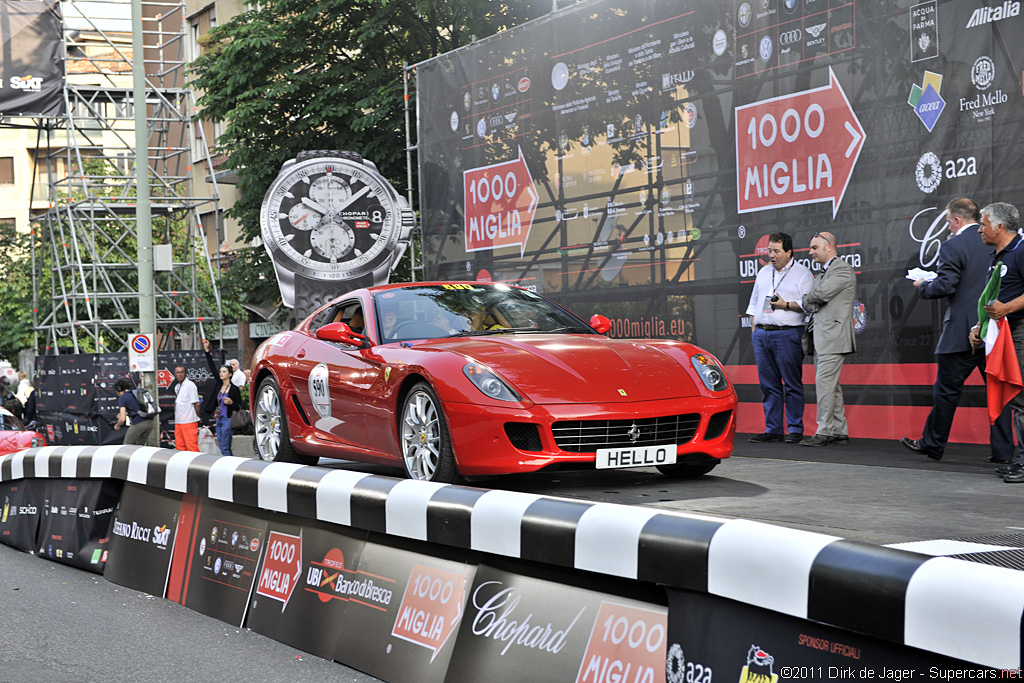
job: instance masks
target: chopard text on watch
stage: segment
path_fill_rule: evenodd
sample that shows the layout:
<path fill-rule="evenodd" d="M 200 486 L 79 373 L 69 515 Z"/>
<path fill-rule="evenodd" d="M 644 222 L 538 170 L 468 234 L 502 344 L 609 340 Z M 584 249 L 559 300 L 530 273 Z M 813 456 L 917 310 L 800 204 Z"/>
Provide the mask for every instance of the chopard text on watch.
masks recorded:
<path fill-rule="evenodd" d="M 383 178 L 365 165 L 348 159 L 320 157 L 286 164 L 265 197 L 261 213 L 263 239 L 277 251 L 280 264 L 291 271 L 316 280 L 346 280 L 360 277 L 373 271 L 397 247 L 403 232 L 402 218 L 397 196 Z"/>

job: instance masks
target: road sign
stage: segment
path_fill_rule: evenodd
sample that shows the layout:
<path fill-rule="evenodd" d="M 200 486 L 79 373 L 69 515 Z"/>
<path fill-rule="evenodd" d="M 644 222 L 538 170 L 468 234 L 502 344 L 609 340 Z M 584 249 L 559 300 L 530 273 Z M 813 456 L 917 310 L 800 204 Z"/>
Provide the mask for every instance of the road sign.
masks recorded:
<path fill-rule="evenodd" d="M 129 348 L 129 362 L 131 371 L 146 372 L 155 370 L 155 357 L 152 340 L 152 335 L 141 334 L 137 334 L 130 337 Z"/>
<path fill-rule="evenodd" d="M 742 106 L 736 108 L 737 195 L 739 213 L 827 201 L 831 201 L 835 218 L 865 140 L 865 133 L 831 67 L 829 85 Z"/>
<path fill-rule="evenodd" d="M 464 172 L 464 183 L 466 212 L 465 221 L 465 248 L 467 252 L 489 250 L 518 245 L 522 256 L 526 246 L 539 197 L 520 147 L 517 159 L 468 170 Z"/>

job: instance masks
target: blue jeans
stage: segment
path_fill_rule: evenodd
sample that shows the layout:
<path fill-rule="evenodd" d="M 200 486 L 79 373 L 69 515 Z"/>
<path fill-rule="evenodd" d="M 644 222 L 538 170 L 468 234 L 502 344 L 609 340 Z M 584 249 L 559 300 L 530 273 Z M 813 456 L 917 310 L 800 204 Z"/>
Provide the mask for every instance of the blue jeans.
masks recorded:
<path fill-rule="evenodd" d="M 771 434 L 781 434 L 786 433 L 803 434 L 804 392 L 802 380 L 802 370 L 803 352 L 801 342 L 803 327 L 794 327 L 781 330 L 766 330 L 754 328 L 753 345 L 765 415 L 765 432 Z"/>
<path fill-rule="evenodd" d="M 225 456 L 232 456 L 231 446 L 233 433 L 232 431 L 231 422 L 229 417 L 219 417 L 216 421 L 216 434 L 221 454 Z"/>

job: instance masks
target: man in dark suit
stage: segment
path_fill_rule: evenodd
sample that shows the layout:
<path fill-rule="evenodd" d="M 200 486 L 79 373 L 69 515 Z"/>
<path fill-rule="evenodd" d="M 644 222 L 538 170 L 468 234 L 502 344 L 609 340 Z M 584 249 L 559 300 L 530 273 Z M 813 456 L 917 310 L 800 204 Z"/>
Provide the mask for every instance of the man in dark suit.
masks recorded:
<path fill-rule="evenodd" d="M 947 221 L 951 235 L 940 248 L 937 275 L 933 280 L 918 279 L 914 284 L 923 299 L 948 298 L 949 303 L 936 349 L 937 376 L 933 389 L 933 407 L 925 423 L 922 437 L 916 441 L 904 436 L 900 443 L 910 450 L 936 460 L 942 458 L 965 382 L 976 367 L 984 378 L 985 366 L 985 353 L 972 351 L 968 336 L 972 327 L 977 321 L 977 303 L 988 278 L 991 248 L 985 245 L 978 230 L 980 215 L 978 204 L 969 198 L 957 198 L 946 204 Z M 1013 456 L 1011 410 L 1007 407 L 990 430 L 991 462 L 1009 463 Z"/>
<path fill-rule="evenodd" d="M 840 373 L 846 356 L 856 351 L 854 333 L 853 308 L 857 279 L 852 267 L 838 256 L 836 238 L 831 232 L 821 232 L 814 235 L 810 244 L 810 254 L 814 261 L 823 266 L 823 272 L 816 277 L 810 291 L 803 296 L 801 308 L 812 315 L 810 326 L 814 350 L 817 402 L 817 433 L 800 441 L 801 446 L 821 446 L 847 443 L 849 439 L 842 392 L 840 385 Z"/>

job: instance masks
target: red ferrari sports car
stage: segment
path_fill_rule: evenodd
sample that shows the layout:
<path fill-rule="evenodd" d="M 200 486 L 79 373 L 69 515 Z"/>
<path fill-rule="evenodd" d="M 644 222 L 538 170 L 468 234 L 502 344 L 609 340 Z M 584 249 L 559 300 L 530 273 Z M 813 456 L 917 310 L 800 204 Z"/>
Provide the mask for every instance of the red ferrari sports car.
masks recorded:
<path fill-rule="evenodd" d="M 705 475 L 733 451 L 737 397 L 717 359 L 689 343 L 666 340 L 611 339 L 604 335 L 611 323 L 597 315 L 588 324 L 553 302 L 525 289 L 501 284 L 444 282 L 387 285 L 354 291 L 321 308 L 293 330 L 275 335 L 259 346 L 254 359 L 251 398 L 257 455 L 264 460 L 315 463 L 320 456 L 402 466 L 410 478 L 449 483 L 466 476 L 538 471 L 545 468 L 592 468 L 655 467 L 668 476 Z"/>
<path fill-rule="evenodd" d="M 0 407 L 0 455 L 35 447 L 46 446 L 46 438 L 38 432 L 28 430 L 16 416 L 5 408 Z"/>

